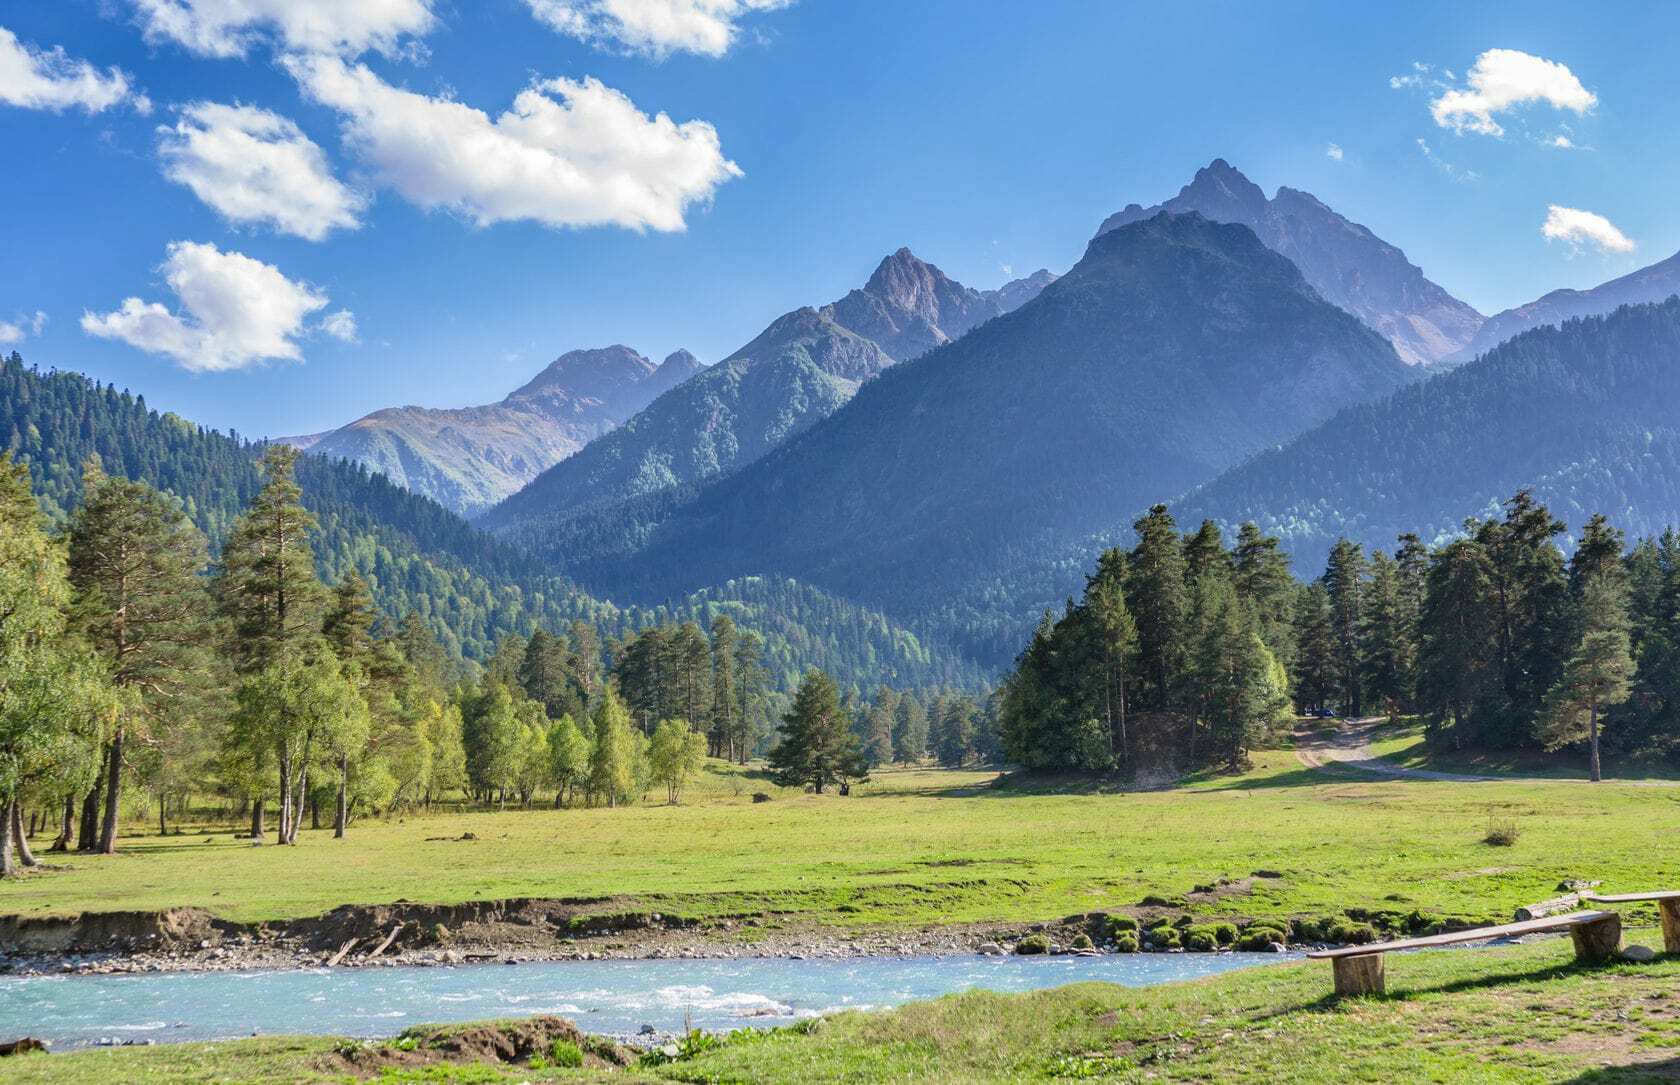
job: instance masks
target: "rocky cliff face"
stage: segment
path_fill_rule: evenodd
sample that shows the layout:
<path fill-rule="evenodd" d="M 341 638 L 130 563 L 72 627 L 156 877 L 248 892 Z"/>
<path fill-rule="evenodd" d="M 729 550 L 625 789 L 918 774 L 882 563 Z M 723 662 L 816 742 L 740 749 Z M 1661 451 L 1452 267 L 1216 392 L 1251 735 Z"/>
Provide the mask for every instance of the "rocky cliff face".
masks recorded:
<path fill-rule="evenodd" d="M 1163 210 L 1176 213 L 1195 211 L 1212 220 L 1245 224 L 1269 247 L 1293 261 L 1309 284 L 1331 303 L 1356 316 L 1389 340 L 1404 361 L 1414 365 L 1432 365 L 1458 356 L 1484 321 L 1482 315 L 1431 281 L 1398 249 L 1359 224 L 1353 223 L 1307 193 L 1284 186 L 1269 200 L 1261 189 L 1223 159 L 1216 159 L 1170 200 L 1148 209 L 1133 203 L 1101 224 L 1099 234 L 1148 218 Z"/>

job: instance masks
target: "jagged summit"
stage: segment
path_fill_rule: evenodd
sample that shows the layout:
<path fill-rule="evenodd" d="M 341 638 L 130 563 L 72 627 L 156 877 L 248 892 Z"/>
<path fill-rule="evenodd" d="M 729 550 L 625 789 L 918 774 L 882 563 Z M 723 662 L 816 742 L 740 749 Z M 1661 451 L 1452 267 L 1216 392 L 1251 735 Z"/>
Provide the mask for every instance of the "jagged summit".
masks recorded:
<path fill-rule="evenodd" d="M 1173 199 L 1149 208 L 1133 203 L 1103 222 L 1097 235 L 1152 217 L 1162 211 L 1177 213 L 1195 211 L 1215 221 L 1240 223 L 1250 228 L 1261 241 L 1296 264 L 1309 284 L 1331 303 L 1356 316 L 1390 340 L 1403 360 L 1415 365 L 1436 363 L 1454 357 L 1469 343 L 1484 320 L 1478 312 L 1431 281 L 1398 249 L 1302 190 L 1281 186 L 1269 201 L 1261 188 L 1221 157 L 1198 171 Z"/>
<path fill-rule="evenodd" d="M 650 360 L 631 348 L 620 344 L 603 348 L 573 350 L 559 356 L 527 383 L 509 395 L 503 402 L 513 402 L 538 396 L 562 395 L 573 398 L 609 399 L 621 392 L 648 379 L 657 368 Z"/>

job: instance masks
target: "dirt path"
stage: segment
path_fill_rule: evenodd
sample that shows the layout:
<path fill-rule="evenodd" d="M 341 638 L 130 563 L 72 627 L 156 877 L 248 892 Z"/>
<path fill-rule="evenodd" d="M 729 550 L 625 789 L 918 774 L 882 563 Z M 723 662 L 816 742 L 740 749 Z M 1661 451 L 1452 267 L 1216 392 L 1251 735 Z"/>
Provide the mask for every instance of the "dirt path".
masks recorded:
<path fill-rule="evenodd" d="M 1296 757 L 1307 768 L 1321 768 L 1334 764 L 1389 777 L 1438 781 L 1489 782 L 1499 778 L 1487 776 L 1451 773 L 1405 767 L 1385 761 L 1375 755 L 1370 746 L 1372 732 L 1387 723 L 1386 717 L 1377 716 L 1344 721 L 1337 731 L 1328 736 L 1303 730 L 1296 732 Z"/>

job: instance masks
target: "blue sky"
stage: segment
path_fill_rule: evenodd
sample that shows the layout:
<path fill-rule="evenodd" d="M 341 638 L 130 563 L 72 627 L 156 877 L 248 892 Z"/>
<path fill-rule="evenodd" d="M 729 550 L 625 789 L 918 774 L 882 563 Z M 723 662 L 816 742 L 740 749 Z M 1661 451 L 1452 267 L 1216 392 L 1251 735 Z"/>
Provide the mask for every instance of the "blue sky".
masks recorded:
<path fill-rule="evenodd" d="M 1587 287 L 1680 250 L 1674 187 L 1680 161 L 1678 23 L 1662 5 L 1381 5 L 777 0 L 362 0 L 337 38 L 313 24 L 227 24 L 227 0 L 7 0 L 0 16 L 0 127 L 9 160 L 0 175 L 0 334 L 34 363 L 89 372 L 198 421 L 255 436 L 317 431 L 393 403 L 450 406 L 496 400 L 565 349 L 624 342 L 656 358 L 682 345 L 712 363 L 747 341 L 782 311 L 839 297 L 901 244 L 981 289 L 1043 266 L 1064 271 L 1108 212 L 1169 197 L 1207 161 L 1222 155 L 1263 186 L 1302 187 L 1400 247 L 1435 280 L 1487 313 L 1562 286 Z M 243 193 L 223 126 L 260 120 L 292 179 L 279 195 Z M 491 124 L 525 94 L 520 145 Z M 1528 60 L 1470 72 L 1490 49 Z M 1554 218 L 1554 239 L 1542 235 L 1552 205 L 1599 218 Z M 1462 108 L 1435 117 L 1431 106 L 1454 92 Z M 289 0 L 294 16 L 324 0 Z"/>

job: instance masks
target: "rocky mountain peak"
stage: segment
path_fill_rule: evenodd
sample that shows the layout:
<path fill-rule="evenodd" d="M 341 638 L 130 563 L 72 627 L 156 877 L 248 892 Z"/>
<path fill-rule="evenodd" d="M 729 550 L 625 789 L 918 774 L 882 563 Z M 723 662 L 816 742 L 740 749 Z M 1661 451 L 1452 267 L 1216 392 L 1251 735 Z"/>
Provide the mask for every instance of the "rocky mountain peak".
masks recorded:
<path fill-rule="evenodd" d="M 602 348 L 573 350 L 559 356 L 526 384 L 509 395 L 507 401 L 558 396 L 575 399 L 610 400 L 646 380 L 657 368 L 649 359 L 629 347 L 620 344 Z"/>

